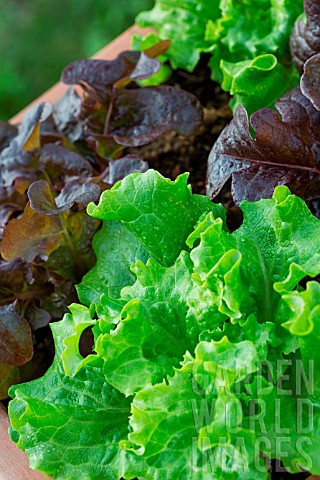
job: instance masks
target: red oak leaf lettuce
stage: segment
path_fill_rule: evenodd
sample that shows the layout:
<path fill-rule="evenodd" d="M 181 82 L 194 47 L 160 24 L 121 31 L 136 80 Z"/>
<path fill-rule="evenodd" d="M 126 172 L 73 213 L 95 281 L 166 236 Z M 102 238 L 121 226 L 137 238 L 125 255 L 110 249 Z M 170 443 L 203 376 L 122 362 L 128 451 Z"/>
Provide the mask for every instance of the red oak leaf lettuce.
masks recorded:
<path fill-rule="evenodd" d="M 320 195 L 320 161 L 319 152 L 320 130 L 320 114 L 298 88 L 289 92 L 277 101 L 276 106 L 279 112 L 267 109 L 262 109 L 254 113 L 249 119 L 254 133 L 254 137 L 250 132 L 248 116 L 245 109 L 239 105 L 233 119 L 220 135 L 211 152 L 208 161 L 207 186 L 207 194 L 214 198 L 228 179 L 232 178 L 232 195 L 237 204 L 246 199 L 254 201 L 271 196 L 274 189 L 277 185 L 286 185 L 296 194 L 302 197 L 316 208 Z"/>

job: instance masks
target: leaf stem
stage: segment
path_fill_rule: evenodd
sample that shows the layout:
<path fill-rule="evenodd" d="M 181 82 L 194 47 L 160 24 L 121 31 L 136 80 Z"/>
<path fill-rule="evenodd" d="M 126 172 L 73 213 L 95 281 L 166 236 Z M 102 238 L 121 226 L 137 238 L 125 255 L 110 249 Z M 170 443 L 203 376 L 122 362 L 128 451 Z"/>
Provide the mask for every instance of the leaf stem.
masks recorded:
<path fill-rule="evenodd" d="M 109 130 L 110 122 L 112 111 L 114 105 L 115 97 L 115 90 L 113 87 L 111 97 L 107 112 L 107 113 L 104 126 L 103 135 L 105 136 L 107 135 Z"/>
<path fill-rule="evenodd" d="M 58 214 L 63 235 L 67 244 L 73 259 L 77 277 L 82 278 L 83 275 L 88 271 L 89 267 L 87 260 L 84 255 L 82 255 L 78 252 L 74 246 L 73 242 L 67 228 L 65 220 L 65 215 L 66 211 Z M 52 182 L 49 176 L 46 171 L 42 169 L 43 174 L 50 187 L 50 188 L 54 188 Z"/>
<path fill-rule="evenodd" d="M 87 260 L 84 255 L 83 255 L 78 251 L 76 249 L 67 228 L 64 216 L 64 212 L 59 214 L 59 217 L 62 229 L 63 234 L 72 256 L 77 276 L 81 279 L 84 274 L 88 271 L 89 267 Z"/>

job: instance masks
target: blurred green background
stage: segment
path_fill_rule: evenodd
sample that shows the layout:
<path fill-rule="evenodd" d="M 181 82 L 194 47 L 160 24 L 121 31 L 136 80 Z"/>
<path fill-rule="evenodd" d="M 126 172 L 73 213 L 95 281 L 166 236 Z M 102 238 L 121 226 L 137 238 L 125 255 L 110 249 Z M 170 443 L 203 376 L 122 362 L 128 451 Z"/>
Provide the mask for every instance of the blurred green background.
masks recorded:
<path fill-rule="evenodd" d="M 7 120 L 59 80 L 62 69 L 71 62 L 77 59 L 86 58 L 92 55 L 133 23 L 138 12 L 152 7 L 154 0 L 0 0 L 0 120 Z"/>

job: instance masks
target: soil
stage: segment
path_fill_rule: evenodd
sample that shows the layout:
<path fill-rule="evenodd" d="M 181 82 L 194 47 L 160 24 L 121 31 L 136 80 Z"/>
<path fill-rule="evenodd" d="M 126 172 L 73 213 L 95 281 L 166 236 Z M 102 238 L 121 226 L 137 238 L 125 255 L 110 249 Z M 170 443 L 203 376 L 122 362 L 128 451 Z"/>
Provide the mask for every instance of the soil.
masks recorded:
<path fill-rule="evenodd" d="M 192 186 L 193 193 L 205 195 L 205 188 L 208 156 L 215 142 L 224 128 L 232 118 L 232 112 L 229 106 L 230 95 L 223 91 L 218 83 L 214 83 L 210 78 L 210 71 L 207 65 L 209 57 L 203 56 L 194 73 L 190 74 L 182 70 L 175 70 L 168 84 L 188 91 L 196 96 L 203 107 L 203 122 L 195 133 L 189 136 L 183 136 L 173 132 L 169 132 L 146 146 L 126 149 L 126 153 L 132 153 L 138 155 L 148 162 L 149 166 L 160 172 L 163 176 L 174 179 L 180 174 L 186 172 L 190 172 L 189 181 Z M 227 208 L 227 222 L 231 232 L 242 223 L 242 211 L 235 206 L 230 193 L 230 180 L 214 200 L 218 203 L 223 203 Z"/>
<path fill-rule="evenodd" d="M 194 193 L 205 194 L 205 182 L 208 156 L 212 147 L 222 130 L 230 121 L 232 117 L 232 113 L 228 104 L 230 95 L 222 91 L 220 85 L 212 82 L 210 78 L 210 71 L 207 65 L 207 59 L 205 55 L 193 75 L 181 70 L 175 71 L 168 82 L 169 85 L 181 88 L 192 93 L 197 97 L 204 108 L 204 116 L 202 124 L 195 133 L 187 137 L 179 135 L 174 132 L 169 132 L 150 144 L 142 147 L 128 149 L 128 153 L 135 153 L 148 162 L 150 167 L 155 169 L 168 178 L 174 179 L 180 174 L 187 171 L 191 173 L 189 178 Z"/>

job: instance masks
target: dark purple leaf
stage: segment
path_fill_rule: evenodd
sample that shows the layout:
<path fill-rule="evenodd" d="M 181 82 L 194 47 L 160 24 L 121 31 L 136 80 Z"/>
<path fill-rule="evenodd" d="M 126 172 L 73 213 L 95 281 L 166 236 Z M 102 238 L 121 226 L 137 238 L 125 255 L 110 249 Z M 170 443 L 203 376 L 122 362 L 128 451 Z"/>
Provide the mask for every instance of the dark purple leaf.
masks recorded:
<path fill-rule="evenodd" d="M 148 168 L 148 163 L 143 160 L 139 157 L 135 155 L 128 155 L 117 160 L 111 160 L 109 166 L 109 170 L 108 177 L 104 178 L 104 182 L 112 185 L 131 173 L 136 172 L 145 172 Z"/>
<path fill-rule="evenodd" d="M 312 57 L 305 63 L 304 68 L 304 73 L 301 79 L 301 88 L 302 92 L 312 103 L 317 110 L 320 110 L 320 53 Z"/>
<path fill-rule="evenodd" d="M 52 108 L 49 104 L 42 103 L 28 110 L 19 128 L 19 133 L 13 138 L 8 147 L 3 150 L 0 155 L 0 164 L 1 170 L 0 181 L 0 185 L 4 187 L 11 186 L 17 178 L 21 177 L 34 179 L 34 175 L 32 171 L 36 163 L 30 151 L 40 146 L 40 130 L 39 123 L 43 121 L 50 115 Z"/>
<path fill-rule="evenodd" d="M 15 154 L 13 151 L 9 152 L 10 146 L 4 150 L 0 156 L 0 184 L 3 188 L 10 187 L 20 178 L 34 180 L 34 171 L 36 162 L 34 158 L 30 152 L 25 151 L 17 149 Z"/>
<path fill-rule="evenodd" d="M 305 23 L 303 19 L 298 20 L 294 26 L 290 40 L 290 48 L 293 61 L 300 74 L 302 75 L 304 63 L 311 57 L 317 53 L 320 53 L 320 2 L 317 0 L 304 0 L 304 6 L 307 22 Z"/>
<path fill-rule="evenodd" d="M 55 104 L 53 107 L 53 111 L 52 113 L 55 124 L 59 131 L 64 133 L 68 137 L 70 141 L 75 142 L 79 140 L 82 136 L 83 123 L 80 119 L 81 108 L 82 100 L 73 87 L 71 87 Z"/>
<path fill-rule="evenodd" d="M 89 161 L 78 153 L 69 150 L 61 145 L 47 144 L 42 147 L 39 153 L 39 161 L 42 168 L 45 169 L 51 179 L 56 180 L 65 176 L 76 176 L 80 177 L 83 176 L 88 177 L 92 175 L 92 167 Z"/>
<path fill-rule="evenodd" d="M 28 191 L 28 195 L 31 207 L 38 213 L 51 216 L 60 214 L 68 210 L 76 203 L 84 207 L 88 205 L 89 202 L 97 200 L 101 192 L 99 185 L 89 183 L 81 184 L 78 180 L 74 180 L 67 183 L 55 199 L 49 185 L 46 181 L 40 180 L 31 185 Z"/>
<path fill-rule="evenodd" d="M 18 130 L 17 127 L 8 123 L 0 121 L 0 152 L 9 145 L 10 141 L 18 134 Z"/>
<path fill-rule="evenodd" d="M 110 123 L 110 133 L 118 143 L 128 146 L 138 146 L 146 144 L 157 138 L 164 133 L 173 130 L 180 134 L 185 135 L 190 134 L 201 125 L 202 115 L 202 111 L 201 106 L 196 97 L 189 93 L 173 87 L 167 86 L 160 86 L 158 87 L 150 87 L 141 89 L 119 90 L 116 97 Z"/>
<path fill-rule="evenodd" d="M 87 206 L 89 202 L 94 202 L 99 198 L 101 191 L 100 187 L 98 185 L 91 183 L 87 183 L 81 184 L 78 180 L 74 180 L 67 183 L 55 200 L 57 206 L 60 212 L 71 208 L 75 204 L 85 207 Z"/>
<path fill-rule="evenodd" d="M 123 87 L 131 81 L 135 81 L 147 79 L 160 70 L 161 63 L 153 57 L 161 54 L 169 48 L 168 42 L 160 42 L 155 48 L 147 50 L 148 56 L 145 52 L 126 51 L 122 52 L 116 59 L 110 61 L 106 60 L 79 60 L 66 67 L 62 73 L 61 80 L 64 84 L 73 85 L 78 84 L 83 86 L 85 83 L 89 85 L 98 92 L 109 87 Z"/>
<path fill-rule="evenodd" d="M 61 77 L 62 82 L 68 85 L 72 85 L 79 84 L 79 85 L 88 84 L 96 90 L 103 89 L 113 86 L 116 82 L 125 77 L 128 77 L 135 68 L 140 58 L 141 54 L 140 52 L 130 51 L 124 51 L 115 59 L 110 61 L 104 60 L 96 60 L 92 59 L 75 61 L 63 70 Z"/>
<path fill-rule="evenodd" d="M 227 180 L 232 176 L 232 192 L 235 202 L 239 203 L 243 200 L 255 201 L 265 197 L 270 197 L 276 185 L 288 185 L 292 192 L 310 201 L 320 197 L 320 153 L 318 145 L 320 138 L 320 112 L 314 109 L 310 101 L 304 97 L 299 89 L 294 89 L 279 100 L 276 105 L 282 116 L 282 121 L 277 112 L 267 109 L 260 110 L 251 116 L 251 124 L 257 137 L 253 139 L 250 133 L 247 112 L 242 106 L 238 107 L 232 121 L 224 130 L 213 147 L 208 160 L 207 193 L 213 198 L 221 189 Z"/>
<path fill-rule="evenodd" d="M 51 320 L 51 315 L 46 311 L 35 304 L 35 301 L 33 301 L 29 303 L 25 312 L 25 316 L 33 331 L 35 331 L 41 328 L 43 328 L 47 326 Z"/>
<path fill-rule="evenodd" d="M 52 320 L 60 320 L 64 314 L 68 311 L 68 306 L 72 303 L 78 302 L 78 299 L 74 285 L 73 281 L 59 276 L 51 272 L 52 279 L 53 283 L 54 293 L 50 295 L 46 295 L 41 298 L 41 308 L 46 311 L 49 312 Z M 30 318 L 27 318 L 29 322 L 30 324 Z"/>
<path fill-rule="evenodd" d="M 9 304 L 11 305 L 0 306 L 0 362 L 6 363 L 12 365 L 20 365 L 24 364 L 32 358 L 33 354 L 33 348 L 31 328 L 27 321 L 17 313 L 15 304 Z"/>
<path fill-rule="evenodd" d="M 161 62 L 155 59 L 148 56 L 143 52 L 141 52 L 140 56 L 137 63 L 132 71 L 126 76 L 117 81 L 114 86 L 117 88 L 123 88 L 132 81 L 140 81 L 149 78 L 160 70 L 161 66 Z"/>

